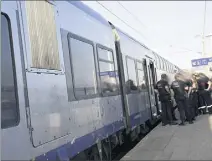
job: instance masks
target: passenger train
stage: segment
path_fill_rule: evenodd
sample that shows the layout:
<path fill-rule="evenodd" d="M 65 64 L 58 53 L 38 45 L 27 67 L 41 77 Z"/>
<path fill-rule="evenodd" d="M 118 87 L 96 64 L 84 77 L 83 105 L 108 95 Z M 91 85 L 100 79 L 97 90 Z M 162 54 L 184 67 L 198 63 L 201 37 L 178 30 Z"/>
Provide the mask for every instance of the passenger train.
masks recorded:
<path fill-rule="evenodd" d="M 172 80 L 173 74 L 180 69 L 116 27 L 106 20 L 102 16 L 79 1 L 1 1 L 1 44 L 2 48 L 1 57 L 1 91 L 1 159 L 5 160 L 73 160 L 77 159 L 86 160 L 110 160 L 112 150 L 117 146 L 122 144 L 128 140 L 135 140 L 139 134 L 144 132 L 160 118 L 160 103 L 154 91 L 154 85 L 162 73 L 167 73 Z"/>

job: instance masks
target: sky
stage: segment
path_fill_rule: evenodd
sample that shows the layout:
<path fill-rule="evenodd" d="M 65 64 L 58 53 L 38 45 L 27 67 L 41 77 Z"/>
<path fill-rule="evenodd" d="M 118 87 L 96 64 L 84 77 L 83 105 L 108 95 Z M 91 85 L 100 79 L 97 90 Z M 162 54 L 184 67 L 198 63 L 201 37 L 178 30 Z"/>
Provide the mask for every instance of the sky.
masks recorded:
<path fill-rule="evenodd" d="M 98 12 L 105 18 L 110 21 L 115 25 L 136 39 L 143 43 L 151 49 L 167 59 L 171 62 L 177 65 L 181 68 L 191 68 L 191 59 L 201 58 L 203 56 L 197 52 L 202 52 L 202 42 L 201 36 L 196 36 L 202 34 L 203 30 L 204 14 L 205 5 L 205 1 L 82 1 L 87 5 L 93 9 Z M 206 12 L 205 35 L 212 34 L 212 1 L 206 1 Z M 205 50 L 207 53 L 209 49 L 207 45 Z M 208 45 L 210 38 L 210 36 L 206 41 Z"/>

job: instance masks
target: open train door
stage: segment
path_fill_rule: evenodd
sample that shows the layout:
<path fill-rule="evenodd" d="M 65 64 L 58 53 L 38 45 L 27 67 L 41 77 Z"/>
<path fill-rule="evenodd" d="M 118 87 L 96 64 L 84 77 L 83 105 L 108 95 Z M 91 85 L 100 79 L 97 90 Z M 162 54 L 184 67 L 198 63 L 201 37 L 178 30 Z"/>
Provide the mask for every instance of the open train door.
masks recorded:
<path fill-rule="evenodd" d="M 156 75 L 155 70 L 154 63 L 150 58 L 146 58 L 145 60 L 144 58 L 144 70 L 146 78 L 146 82 L 149 82 L 147 83 L 148 87 L 148 91 L 150 104 L 151 115 L 152 119 L 156 119 L 159 113 L 158 103 L 157 96 L 154 91 L 154 87 L 156 83 Z"/>

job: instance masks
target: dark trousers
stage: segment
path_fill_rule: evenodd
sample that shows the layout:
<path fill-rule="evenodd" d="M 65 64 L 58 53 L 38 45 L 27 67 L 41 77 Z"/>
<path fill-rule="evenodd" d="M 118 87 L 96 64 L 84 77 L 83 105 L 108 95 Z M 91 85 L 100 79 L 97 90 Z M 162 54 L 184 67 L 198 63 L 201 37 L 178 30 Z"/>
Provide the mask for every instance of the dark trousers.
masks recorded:
<path fill-rule="evenodd" d="M 200 90 L 198 91 L 199 97 L 199 105 L 200 107 L 204 106 L 208 106 L 212 104 L 211 101 L 212 103 L 211 99 L 210 92 L 205 90 Z M 206 112 L 206 108 L 203 108 L 202 110 L 204 115 Z"/>
<path fill-rule="evenodd" d="M 161 101 L 162 111 L 162 123 L 167 124 L 167 123 L 171 123 L 173 121 L 172 116 L 172 104 L 171 100 L 169 101 Z"/>
<path fill-rule="evenodd" d="M 200 107 L 203 106 L 211 105 L 212 103 L 211 104 L 211 99 L 210 92 L 205 90 L 200 90 L 198 91 L 199 95 Z"/>
<path fill-rule="evenodd" d="M 191 106 L 192 118 L 193 120 L 198 114 L 198 95 L 196 91 L 193 91 L 190 96 L 191 98 L 190 97 L 191 104 L 190 102 Z"/>
<path fill-rule="evenodd" d="M 180 118 L 181 122 L 185 122 L 185 110 L 187 107 L 186 108 L 187 104 L 186 100 L 176 100 L 177 106 L 180 114 Z"/>
<path fill-rule="evenodd" d="M 187 99 L 187 105 L 185 109 L 185 114 L 187 122 L 188 121 L 192 121 L 192 119 L 194 119 L 196 115 L 195 114 L 195 102 L 193 101 L 195 101 L 193 97 L 194 97 L 193 93 L 191 93 Z"/>
<path fill-rule="evenodd" d="M 175 114 L 175 110 L 177 109 L 177 105 L 175 106 L 173 106 L 172 109 L 172 118 L 175 119 L 176 119 Z"/>
<path fill-rule="evenodd" d="M 198 98 L 198 94 L 195 90 L 195 92 L 193 92 L 191 96 L 192 98 L 192 108 L 195 108 L 193 109 L 196 117 L 198 114 L 198 103 L 199 105 Z"/>

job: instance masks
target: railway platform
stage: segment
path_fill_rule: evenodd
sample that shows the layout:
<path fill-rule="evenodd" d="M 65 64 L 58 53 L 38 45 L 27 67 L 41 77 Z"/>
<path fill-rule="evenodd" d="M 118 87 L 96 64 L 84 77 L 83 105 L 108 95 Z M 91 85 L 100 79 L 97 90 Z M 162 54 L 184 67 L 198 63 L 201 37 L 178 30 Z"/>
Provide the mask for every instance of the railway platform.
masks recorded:
<path fill-rule="evenodd" d="M 154 129 L 144 138 L 130 151 L 120 160 L 212 160 L 212 115 L 204 115 L 198 116 L 194 124 L 187 124 L 184 126 L 180 126 L 176 125 L 170 126 L 169 125 L 164 127 L 160 124 Z"/>

